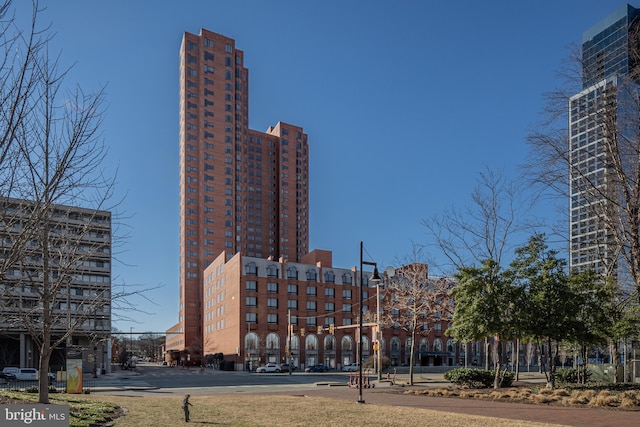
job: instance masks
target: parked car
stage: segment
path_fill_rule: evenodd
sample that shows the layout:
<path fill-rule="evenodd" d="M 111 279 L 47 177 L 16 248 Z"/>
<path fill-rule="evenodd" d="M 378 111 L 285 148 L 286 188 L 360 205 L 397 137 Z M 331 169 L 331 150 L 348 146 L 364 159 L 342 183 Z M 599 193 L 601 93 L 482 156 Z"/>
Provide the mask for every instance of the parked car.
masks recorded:
<path fill-rule="evenodd" d="M 359 371 L 359 365 L 356 363 L 352 363 L 343 366 L 342 369 L 343 372 L 352 372 Z"/>
<path fill-rule="evenodd" d="M 14 379 L 15 378 L 15 374 L 19 371 L 19 368 L 15 367 L 4 367 L 2 371 L 3 374 L 13 375 Z"/>
<path fill-rule="evenodd" d="M 289 364 L 287 363 L 281 365 L 281 371 L 286 373 L 290 371 Z M 297 369 L 298 368 L 294 365 L 291 365 L 291 372 L 295 372 Z"/>
<path fill-rule="evenodd" d="M 259 366 L 256 370 L 257 373 L 267 373 L 271 372 L 280 373 L 281 369 L 280 365 L 269 363 L 269 364 L 261 366 Z"/>
<path fill-rule="evenodd" d="M 38 379 L 38 371 L 34 368 L 19 368 L 18 372 L 16 372 L 15 376 L 18 381 L 34 381 Z"/>
<path fill-rule="evenodd" d="M 329 371 L 329 367 L 325 366 L 327 365 L 317 364 L 319 365 L 314 365 L 306 368 L 305 371 L 306 372 L 325 372 Z"/>
<path fill-rule="evenodd" d="M 0 372 L 0 382 L 5 383 L 16 379 L 15 375 L 10 373 L 8 373 Z"/>

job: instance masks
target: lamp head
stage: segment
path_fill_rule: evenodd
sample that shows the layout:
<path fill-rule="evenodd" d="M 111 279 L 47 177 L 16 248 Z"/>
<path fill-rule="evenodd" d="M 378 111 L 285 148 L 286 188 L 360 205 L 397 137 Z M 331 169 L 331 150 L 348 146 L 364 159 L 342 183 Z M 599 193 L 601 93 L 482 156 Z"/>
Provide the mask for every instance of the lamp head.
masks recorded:
<path fill-rule="evenodd" d="M 379 274 L 377 267 L 377 265 L 375 265 L 372 277 L 369 279 L 371 282 L 378 283 L 382 280 Z"/>

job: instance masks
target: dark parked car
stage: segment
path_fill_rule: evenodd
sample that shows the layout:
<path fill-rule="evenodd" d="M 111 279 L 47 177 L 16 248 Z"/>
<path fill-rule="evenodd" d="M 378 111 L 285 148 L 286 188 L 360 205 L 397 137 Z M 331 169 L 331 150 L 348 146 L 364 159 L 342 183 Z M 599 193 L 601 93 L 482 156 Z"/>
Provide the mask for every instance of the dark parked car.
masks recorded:
<path fill-rule="evenodd" d="M 15 374 L 9 373 L 0 372 L 0 382 L 7 382 L 15 380 L 16 378 Z"/>
<path fill-rule="evenodd" d="M 325 365 L 320 364 L 318 365 L 314 365 L 309 367 L 305 369 L 305 372 L 325 372 L 329 371 L 329 368 Z"/>
<path fill-rule="evenodd" d="M 288 362 L 286 363 L 281 365 L 281 372 L 287 373 L 290 371 Z M 294 365 L 292 365 L 291 372 L 295 372 L 297 369 L 298 368 Z"/>

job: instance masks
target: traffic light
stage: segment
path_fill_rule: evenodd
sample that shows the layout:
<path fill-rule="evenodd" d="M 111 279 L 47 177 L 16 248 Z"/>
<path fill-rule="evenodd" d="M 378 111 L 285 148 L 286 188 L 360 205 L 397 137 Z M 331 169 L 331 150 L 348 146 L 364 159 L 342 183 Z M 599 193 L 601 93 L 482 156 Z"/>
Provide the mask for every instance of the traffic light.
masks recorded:
<path fill-rule="evenodd" d="M 300 333 L 303 338 L 305 335 L 305 328 L 303 327 L 300 328 Z"/>
<path fill-rule="evenodd" d="M 322 334 L 323 332 L 323 326 L 318 326 L 317 328 L 317 332 L 318 334 Z"/>
<path fill-rule="evenodd" d="M 329 334 L 334 335 L 335 330 L 335 326 L 334 324 L 330 324 L 329 327 Z"/>

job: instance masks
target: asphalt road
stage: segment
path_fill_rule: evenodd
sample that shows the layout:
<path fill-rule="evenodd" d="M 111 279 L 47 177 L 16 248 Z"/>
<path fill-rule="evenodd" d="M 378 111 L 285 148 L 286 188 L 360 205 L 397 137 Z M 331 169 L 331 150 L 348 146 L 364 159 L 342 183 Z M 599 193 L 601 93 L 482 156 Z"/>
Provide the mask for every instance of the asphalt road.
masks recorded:
<path fill-rule="evenodd" d="M 192 394 L 208 394 L 242 392 L 252 392 L 269 389 L 276 391 L 301 390 L 323 386 L 347 386 L 350 379 L 350 373 L 344 372 L 309 373 L 300 372 L 288 373 L 260 373 L 241 371 L 223 371 L 207 368 L 202 371 L 198 368 L 192 368 L 188 369 L 150 364 L 139 364 L 133 371 L 114 369 L 113 373 L 101 377 L 95 380 L 95 392 L 100 393 L 127 395 L 162 394 L 181 394 L 188 390 Z"/>

